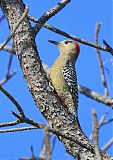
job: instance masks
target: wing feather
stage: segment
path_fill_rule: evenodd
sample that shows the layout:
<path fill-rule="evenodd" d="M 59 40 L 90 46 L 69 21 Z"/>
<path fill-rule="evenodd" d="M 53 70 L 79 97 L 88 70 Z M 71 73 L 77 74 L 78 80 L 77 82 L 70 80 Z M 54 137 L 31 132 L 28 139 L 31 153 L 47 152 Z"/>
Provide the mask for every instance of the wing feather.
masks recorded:
<path fill-rule="evenodd" d="M 76 106 L 74 106 L 76 111 L 77 113 L 78 103 L 78 92 L 77 79 L 76 72 L 75 68 L 74 68 L 70 65 L 66 65 L 66 66 L 62 68 L 62 72 L 63 76 L 69 87 L 69 90 L 72 96 L 73 101 L 75 105 Z"/>

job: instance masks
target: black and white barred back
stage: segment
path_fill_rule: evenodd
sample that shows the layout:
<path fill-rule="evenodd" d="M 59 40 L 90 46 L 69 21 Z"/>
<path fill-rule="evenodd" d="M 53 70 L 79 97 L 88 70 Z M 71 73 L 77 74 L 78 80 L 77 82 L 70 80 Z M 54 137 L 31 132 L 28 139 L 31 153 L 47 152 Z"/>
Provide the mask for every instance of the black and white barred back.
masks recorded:
<path fill-rule="evenodd" d="M 73 109 L 71 107 L 71 111 L 72 110 L 74 111 L 74 115 L 77 117 L 78 102 L 78 92 L 77 77 L 75 67 L 71 66 L 73 65 L 67 64 L 66 65 L 66 66 L 62 68 L 62 72 L 63 76 L 69 87 L 70 94 L 71 94 L 74 106 L 70 106 L 74 108 Z"/>

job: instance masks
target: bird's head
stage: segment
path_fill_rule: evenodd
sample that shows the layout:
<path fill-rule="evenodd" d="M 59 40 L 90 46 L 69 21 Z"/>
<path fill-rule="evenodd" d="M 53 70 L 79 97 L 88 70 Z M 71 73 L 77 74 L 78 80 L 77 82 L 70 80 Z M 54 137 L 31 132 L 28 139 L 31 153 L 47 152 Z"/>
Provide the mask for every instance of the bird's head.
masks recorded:
<path fill-rule="evenodd" d="M 48 41 L 58 46 L 59 49 L 62 56 L 63 55 L 65 58 L 66 56 L 69 57 L 71 59 L 75 60 L 73 61 L 77 60 L 78 56 L 80 52 L 80 47 L 78 43 L 74 41 L 66 40 L 60 42 L 52 41 L 54 40 L 50 40 Z"/>

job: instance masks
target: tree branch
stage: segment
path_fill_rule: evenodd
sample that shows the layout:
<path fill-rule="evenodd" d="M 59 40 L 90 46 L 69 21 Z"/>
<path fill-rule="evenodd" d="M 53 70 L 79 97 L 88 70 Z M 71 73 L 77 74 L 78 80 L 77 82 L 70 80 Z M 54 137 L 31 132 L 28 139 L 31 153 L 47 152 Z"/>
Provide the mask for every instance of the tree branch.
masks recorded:
<path fill-rule="evenodd" d="M 108 51 L 113 55 L 113 49 L 103 38 L 103 43 L 104 43 Z"/>
<path fill-rule="evenodd" d="M 97 55 L 100 67 L 101 78 L 103 83 L 104 91 L 105 96 L 107 97 L 108 95 L 108 89 L 106 79 L 103 65 L 101 55 L 99 49 L 96 49 L 97 53 Z M 98 45 L 98 36 L 101 24 L 100 26 L 100 24 L 99 22 L 96 26 L 95 40 L 96 45 Z"/>
<path fill-rule="evenodd" d="M 4 77 L 6 78 L 4 78 L 0 81 L 0 85 L 3 85 L 4 84 L 11 78 L 16 74 L 16 71 L 14 71 L 7 76 Z"/>
<path fill-rule="evenodd" d="M 51 150 L 50 137 L 49 129 L 47 127 L 45 130 L 44 140 L 46 152 L 46 158 L 47 160 L 51 160 Z"/>
<path fill-rule="evenodd" d="M 95 148 L 94 146 L 95 150 L 95 153 L 98 160 L 103 160 L 103 159 L 100 153 L 98 145 L 98 124 L 96 111 L 94 109 L 92 110 L 93 118 L 93 137 Z"/>
<path fill-rule="evenodd" d="M 16 107 L 20 114 L 24 116 L 24 113 L 22 108 L 19 104 L 10 93 L 9 93 L 1 86 L 0 85 L 0 90 L 11 100 L 9 101 L 13 101 L 12 102 Z"/>
<path fill-rule="evenodd" d="M 101 118 L 98 123 L 98 130 L 104 125 L 105 125 L 113 121 L 113 118 L 112 118 L 108 120 L 106 120 L 106 116 L 108 115 L 108 112 L 105 112 L 105 113 Z M 92 141 L 93 136 L 91 132 L 90 138 L 88 138 Z"/>
<path fill-rule="evenodd" d="M 8 129 L 0 130 L 0 133 L 6 133 L 11 132 L 24 131 L 28 130 L 39 129 L 36 127 L 23 127 L 21 128 L 16 128 Z"/>
<path fill-rule="evenodd" d="M 89 41 L 85 40 L 82 38 L 77 37 L 66 32 L 56 28 L 56 27 L 50 25 L 46 23 L 42 26 L 45 27 L 45 28 L 50 30 L 65 37 L 69 38 L 78 42 L 89 46 L 92 47 L 105 51 L 110 52 L 113 56 L 113 54 L 109 48 L 107 47 L 102 46 L 98 45 L 96 45 L 96 44 Z M 28 16 L 31 21 L 32 19 L 32 21 L 37 23 L 38 21 L 38 19 L 33 17 L 29 15 L 30 16 Z"/>
<path fill-rule="evenodd" d="M 47 21 L 53 16 L 55 16 L 55 14 L 56 14 L 66 6 L 70 1 L 71 0 L 60 0 L 62 1 L 58 2 L 58 4 L 54 7 L 45 13 L 44 13 L 42 17 L 38 19 L 37 23 L 34 28 L 35 32 L 36 35 L 42 27 L 46 22 Z"/>
<path fill-rule="evenodd" d="M 71 39 L 79 42 L 80 43 L 87 45 L 91 47 L 93 47 L 104 51 L 109 52 L 113 55 L 113 50 L 104 39 L 103 42 L 106 46 L 106 47 L 98 45 L 96 45 L 96 44 L 83 39 L 84 38 L 80 38 L 70 34 L 59 29 L 58 29 L 55 27 L 49 24 L 45 23 L 43 26 L 44 27 L 47 29 L 48 29 L 56 33 Z M 29 15 L 30 16 L 28 16 L 31 21 L 38 23 L 37 25 L 39 25 L 39 19 L 38 19 L 34 17 Z M 16 51 L 8 46 L 3 46 L 6 48 L 3 48 L 5 51 L 10 51 L 14 53 Z M 1 46 L 4 44 L 0 44 L 0 49 L 1 47 Z"/>
<path fill-rule="evenodd" d="M 8 64 L 6 73 L 5 78 L 0 81 L 0 85 L 2 85 L 6 83 L 10 78 L 16 74 L 16 71 L 13 71 L 10 75 L 10 70 L 12 62 L 13 57 L 13 53 L 11 52 L 10 51 L 10 56 Z M 12 47 L 11 46 L 11 48 L 12 48 Z"/>
<path fill-rule="evenodd" d="M 3 123 L 0 123 L 0 129 L 1 127 L 14 126 L 18 124 L 21 123 L 20 120 L 17 120 L 15 121 Z"/>
<path fill-rule="evenodd" d="M 15 49 L 13 47 L 6 45 L 5 45 L 2 50 L 7 51 L 7 52 L 15 54 Z M 0 49 L 3 45 L 3 44 L 2 42 L 0 45 Z"/>
<path fill-rule="evenodd" d="M 78 85 L 78 89 L 80 93 L 84 94 L 84 95 L 97 101 L 109 106 L 109 107 L 113 108 L 113 98 L 109 97 L 107 97 L 103 96 L 96 92 L 92 90 L 88 89 L 88 88 L 81 85 Z"/>
<path fill-rule="evenodd" d="M 113 146 L 113 138 L 112 138 L 102 147 L 102 151 L 103 149 L 104 151 L 108 149 L 112 144 Z"/>

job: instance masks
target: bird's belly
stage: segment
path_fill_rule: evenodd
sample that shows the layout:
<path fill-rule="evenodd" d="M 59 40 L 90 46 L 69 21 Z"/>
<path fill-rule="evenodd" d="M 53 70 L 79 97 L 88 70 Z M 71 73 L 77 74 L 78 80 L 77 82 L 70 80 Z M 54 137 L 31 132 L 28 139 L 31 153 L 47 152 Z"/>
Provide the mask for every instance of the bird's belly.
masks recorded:
<path fill-rule="evenodd" d="M 68 86 L 65 80 L 62 75 L 62 72 L 55 72 L 51 74 L 53 76 L 50 76 L 50 78 L 55 89 L 59 97 L 63 102 L 66 96 L 65 93 L 67 94 L 69 91 Z"/>

